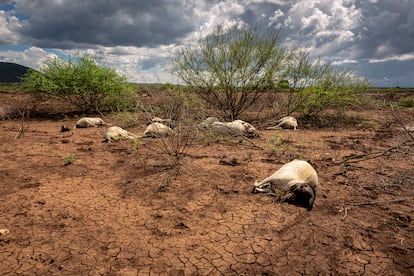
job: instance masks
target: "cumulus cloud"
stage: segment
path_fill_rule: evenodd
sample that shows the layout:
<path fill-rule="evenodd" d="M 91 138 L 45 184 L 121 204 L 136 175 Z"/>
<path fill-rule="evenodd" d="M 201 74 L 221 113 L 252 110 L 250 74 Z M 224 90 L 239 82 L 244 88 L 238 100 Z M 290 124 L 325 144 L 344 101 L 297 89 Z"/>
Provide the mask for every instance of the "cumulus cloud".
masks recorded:
<path fill-rule="evenodd" d="M 0 51 L 0 58 L 2 61 L 15 63 L 23 65 L 32 68 L 39 68 L 44 61 L 58 57 L 56 53 L 45 51 L 44 49 L 37 47 L 31 47 L 21 51 L 10 50 L 4 51 Z"/>
<path fill-rule="evenodd" d="M 10 45 L 14 44 L 18 42 L 20 37 L 18 33 L 18 30 L 21 26 L 20 22 L 17 17 L 13 16 L 10 12 L 7 12 L 3 10 L 0 10 L 0 45 Z"/>
<path fill-rule="evenodd" d="M 25 44 L 35 47 L 31 50 L 42 49 L 46 57 L 52 48 L 64 54 L 70 54 L 81 51 L 87 52 L 95 55 L 116 67 L 134 81 L 143 82 L 139 77 L 156 81 L 160 79 L 170 81 L 170 76 L 163 70 L 169 59 L 169 55 L 175 52 L 181 45 L 194 45 L 202 38 L 210 34 L 219 23 L 227 28 L 249 26 L 254 26 L 259 30 L 280 29 L 284 45 L 290 47 L 300 47 L 310 50 L 312 54 L 338 64 L 358 69 L 362 75 L 369 76 L 377 80 L 383 79 L 376 74 L 387 69 L 383 64 L 392 63 L 394 67 L 401 62 L 401 68 L 414 59 L 412 46 L 414 42 L 414 1 L 398 0 L 208 0 L 155 0 L 151 1 L 135 0 L 104 1 L 42 0 L 22 0 L 8 1 L 0 0 L 0 45 Z M 409 68 L 401 74 L 406 76 L 405 83 L 414 86 L 414 69 Z M 22 51 L 23 56 L 28 54 Z M 14 53 L 8 53 L 13 57 Z"/>

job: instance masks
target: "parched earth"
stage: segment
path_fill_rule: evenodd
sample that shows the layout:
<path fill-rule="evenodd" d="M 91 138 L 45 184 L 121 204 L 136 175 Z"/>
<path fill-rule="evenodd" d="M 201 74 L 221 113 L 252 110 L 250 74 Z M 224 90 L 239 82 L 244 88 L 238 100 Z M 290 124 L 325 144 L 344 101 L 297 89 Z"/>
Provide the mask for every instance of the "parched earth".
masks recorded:
<path fill-rule="evenodd" d="M 414 123 L 414 109 L 380 108 L 354 112 L 363 119 L 354 127 L 347 127 L 289 130 L 259 130 L 262 137 L 252 140 L 256 146 L 246 140 L 227 137 L 218 139 L 206 137 L 195 140 L 177 171 L 171 158 L 165 153 L 160 139 L 142 139 L 140 143 L 127 142 L 101 143 L 105 128 L 78 129 L 61 133 L 62 124 L 72 127 L 77 119 L 70 115 L 36 117 L 23 121 L 17 118 L 0 121 L 0 275 L 414 275 L 414 162 L 412 134 L 401 128 Z M 308 160 L 318 172 L 321 181 L 313 211 L 277 202 L 265 195 L 251 193 L 254 181 L 265 178 L 285 163 L 295 158 Z M 141 134 L 145 127 L 144 123 L 127 129 Z M 115 115 L 107 115 L 106 121 L 116 121 Z M 2 105 L 8 105 L 4 92 Z"/>

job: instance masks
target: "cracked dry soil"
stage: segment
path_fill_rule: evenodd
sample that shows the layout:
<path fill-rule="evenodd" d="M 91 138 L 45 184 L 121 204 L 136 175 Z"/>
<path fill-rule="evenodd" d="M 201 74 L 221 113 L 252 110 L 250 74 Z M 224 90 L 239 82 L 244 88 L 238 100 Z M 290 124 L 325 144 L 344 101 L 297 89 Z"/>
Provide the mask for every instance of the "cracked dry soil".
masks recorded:
<path fill-rule="evenodd" d="M 260 130 L 262 136 L 254 141 L 262 150 L 230 137 L 219 141 L 196 141 L 184 159 L 179 175 L 172 174 L 171 162 L 163 151 L 159 139 L 147 139 L 135 148 L 133 142 L 102 143 L 104 128 L 77 129 L 61 133 L 60 128 L 63 123 L 72 126 L 76 121 L 75 117 L 62 120 L 44 118 L 32 119 L 25 123 L 25 130 L 21 138 L 13 139 L 21 125 L 19 119 L 0 121 L 0 177 L 0 229 L 8 229 L 10 233 L 0 235 L 0 274 L 7 275 L 278 275 L 414 275 L 414 229 L 412 220 L 414 216 L 414 171 L 413 148 L 404 147 L 377 158 L 354 163 L 336 164 L 350 155 L 382 152 L 400 143 L 406 135 L 394 121 L 392 109 L 365 110 L 362 115 L 377 122 L 378 128 L 301 129 L 295 132 L 284 130 Z M 283 164 L 295 158 L 310 160 L 319 174 L 320 184 L 315 205 L 311 212 L 294 206 L 273 202 L 271 197 L 251 193 L 253 182 L 268 176 Z M 269 143 L 275 133 L 289 142 L 287 146 L 270 150 Z M 414 110 L 404 109 L 405 119 L 413 122 Z M 75 157 L 74 162 L 65 166 L 64 159 L 71 155 Z M 138 133 L 143 131 L 144 125 L 128 129 Z"/>

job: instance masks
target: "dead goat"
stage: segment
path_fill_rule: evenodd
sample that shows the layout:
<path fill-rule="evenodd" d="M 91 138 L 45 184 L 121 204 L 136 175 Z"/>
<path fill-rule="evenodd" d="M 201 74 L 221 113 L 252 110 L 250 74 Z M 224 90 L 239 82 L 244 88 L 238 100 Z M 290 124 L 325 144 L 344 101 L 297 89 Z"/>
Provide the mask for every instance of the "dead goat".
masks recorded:
<path fill-rule="evenodd" d="M 257 137 L 260 136 L 254 127 L 250 124 L 244 121 L 240 120 L 235 120 L 231 122 L 213 122 L 211 125 L 211 129 L 216 132 L 223 134 L 235 136 Z"/>
<path fill-rule="evenodd" d="M 106 139 L 103 141 L 110 142 L 117 141 L 125 139 L 136 139 L 140 138 L 136 135 L 132 133 L 117 126 L 111 126 L 106 130 L 104 138 Z"/>
<path fill-rule="evenodd" d="M 105 122 L 100 118 L 96 117 L 84 117 L 80 119 L 79 119 L 73 129 L 79 128 L 98 127 L 105 126 L 109 126 L 112 125 Z"/>
<path fill-rule="evenodd" d="M 153 122 L 155 123 L 152 123 L 147 126 L 145 131 L 143 137 L 150 137 L 154 138 L 165 137 L 171 135 L 173 131 L 170 127 L 162 123 L 157 122 Z"/>
<path fill-rule="evenodd" d="M 275 126 L 265 128 L 269 130 L 276 129 L 292 129 L 296 130 L 298 126 L 298 124 L 297 119 L 291 116 L 287 116 L 280 119 L 276 122 L 278 124 Z"/>
<path fill-rule="evenodd" d="M 301 160 L 294 160 L 288 163 L 287 163 L 270 176 L 263 180 L 254 184 L 253 193 L 265 193 L 276 196 L 279 200 L 298 206 L 306 208 L 308 211 L 312 210 L 316 195 L 316 190 L 319 184 L 318 180 L 318 176 L 315 170 L 308 162 Z"/>

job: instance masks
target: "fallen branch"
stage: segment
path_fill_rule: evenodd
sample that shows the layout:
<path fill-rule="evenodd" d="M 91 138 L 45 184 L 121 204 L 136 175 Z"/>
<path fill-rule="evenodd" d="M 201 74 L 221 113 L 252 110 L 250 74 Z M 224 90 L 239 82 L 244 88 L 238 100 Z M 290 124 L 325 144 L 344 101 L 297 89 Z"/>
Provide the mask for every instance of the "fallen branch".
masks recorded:
<path fill-rule="evenodd" d="M 237 137 L 248 142 L 253 145 L 253 147 L 263 150 L 264 150 L 263 148 L 257 145 L 252 141 L 243 135 L 242 133 L 231 128 L 226 126 L 226 128 L 227 128 L 234 133 L 238 135 Z"/>
<path fill-rule="evenodd" d="M 247 138 L 243 136 L 240 136 L 242 139 L 248 142 L 254 146 L 256 148 L 263 150 L 263 148 L 255 144 L 254 142 Z"/>
<path fill-rule="evenodd" d="M 406 201 L 414 200 L 414 197 L 410 197 L 412 198 L 406 198 L 390 200 L 380 201 L 373 201 L 357 203 L 349 203 L 348 205 L 356 206 L 371 205 L 381 204 L 388 203 L 396 203 Z"/>
<path fill-rule="evenodd" d="M 15 136 L 14 139 L 15 140 L 21 136 L 23 132 L 23 127 L 20 127 Z"/>
<path fill-rule="evenodd" d="M 400 117 L 398 116 L 397 115 L 395 111 L 393 106 L 391 106 L 394 117 L 398 122 L 406 134 L 410 139 L 412 141 L 414 141 L 414 137 L 410 132 L 402 121 Z"/>
<path fill-rule="evenodd" d="M 379 157 L 384 156 L 389 153 L 391 153 L 396 150 L 407 144 L 414 144 L 414 141 L 408 140 L 405 141 L 401 143 L 382 152 L 377 152 L 365 154 L 357 155 L 349 157 L 341 161 L 336 163 L 338 165 L 345 163 L 355 163 L 371 159 L 374 159 Z M 354 159 L 360 159 L 358 160 L 350 161 Z"/>

